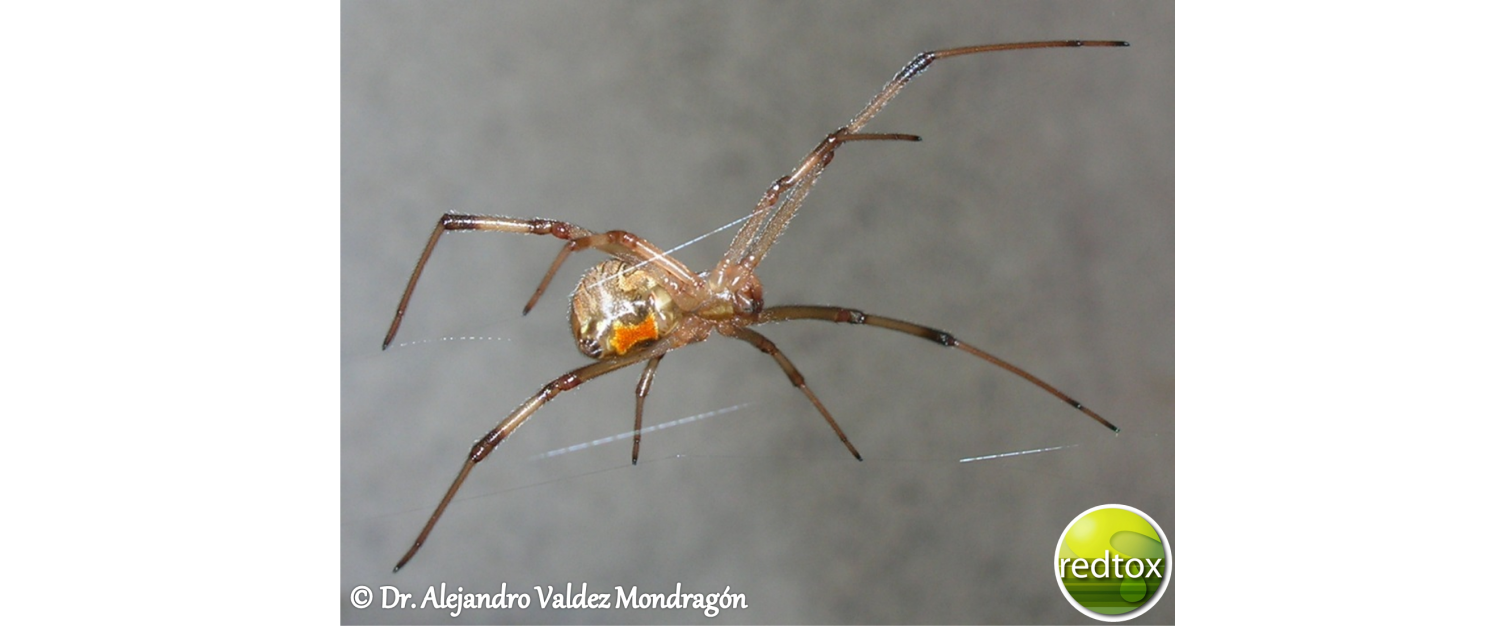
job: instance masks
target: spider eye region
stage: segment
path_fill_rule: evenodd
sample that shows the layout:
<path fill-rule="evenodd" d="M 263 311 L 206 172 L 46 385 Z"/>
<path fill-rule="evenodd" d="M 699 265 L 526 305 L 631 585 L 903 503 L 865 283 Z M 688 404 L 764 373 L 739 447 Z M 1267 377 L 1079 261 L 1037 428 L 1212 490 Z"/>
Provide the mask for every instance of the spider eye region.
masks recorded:
<path fill-rule="evenodd" d="M 650 345 L 663 338 L 675 328 L 680 318 L 680 312 L 669 291 L 654 277 L 645 271 L 616 260 L 609 260 L 594 267 L 585 273 L 574 293 L 570 310 L 570 318 L 577 346 L 584 355 L 598 360 L 622 356 Z"/>

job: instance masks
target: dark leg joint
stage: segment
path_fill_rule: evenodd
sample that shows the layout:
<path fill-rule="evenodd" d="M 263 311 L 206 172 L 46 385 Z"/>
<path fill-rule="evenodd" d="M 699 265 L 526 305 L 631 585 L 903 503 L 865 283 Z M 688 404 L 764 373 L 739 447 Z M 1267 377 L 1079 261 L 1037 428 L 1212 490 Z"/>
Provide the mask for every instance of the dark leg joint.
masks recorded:
<path fill-rule="evenodd" d="M 535 227 L 532 232 L 538 235 L 550 234 L 560 239 L 567 240 L 571 240 L 570 233 L 565 225 L 556 224 L 550 221 L 545 221 L 546 224 L 538 230 Z"/>
<path fill-rule="evenodd" d="M 469 458 L 472 462 L 478 463 L 488 456 L 493 449 L 494 445 L 487 442 L 487 438 L 478 442 L 472 447 Z"/>
<path fill-rule="evenodd" d="M 474 230 L 477 226 L 475 223 L 478 218 L 472 215 L 450 212 L 444 214 L 441 220 L 441 226 L 446 230 Z"/>
<path fill-rule="evenodd" d="M 929 66 L 937 57 L 936 52 L 928 51 L 920 54 L 909 63 L 897 76 L 899 78 L 903 80 L 907 80 L 919 74 Z"/>
<path fill-rule="evenodd" d="M 953 347 L 959 344 L 958 340 L 951 334 L 944 331 L 928 327 L 923 327 L 916 325 L 907 325 L 916 331 L 907 331 L 909 332 L 932 341 L 946 347 Z"/>
<path fill-rule="evenodd" d="M 550 399 L 555 397 L 559 394 L 564 391 L 570 390 L 581 384 L 581 380 L 574 373 L 570 373 L 547 384 L 543 391 L 544 395 Z"/>
<path fill-rule="evenodd" d="M 627 231 L 616 230 L 607 233 L 611 241 L 615 243 L 631 249 L 636 248 L 639 243 L 639 238 L 635 235 Z"/>
<path fill-rule="evenodd" d="M 795 388 L 802 389 L 806 387 L 805 380 L 800 373 L 793 370 L 793 373 L 788 375 L 788 377 L 791 383 Z"/>
<path fill-rule="evenodd" d="M 836 323 L 859 324 L 864 324 L 866 321 L 866 315 L 861 311 L 853 309 L 840 309 L 834 319 Z"/>

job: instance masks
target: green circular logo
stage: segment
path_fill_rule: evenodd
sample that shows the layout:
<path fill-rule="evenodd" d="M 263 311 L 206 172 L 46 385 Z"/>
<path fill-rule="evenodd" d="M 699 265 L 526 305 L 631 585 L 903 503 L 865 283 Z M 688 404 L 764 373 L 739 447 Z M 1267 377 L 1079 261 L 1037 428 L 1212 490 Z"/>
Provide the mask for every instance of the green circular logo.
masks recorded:
<path fill-rule="evenodd" d="M 1166 536 L 1151 518 L 1141 511 L 1125 505 L 1102 505 L 1082 513 L 1071 522 L 1059 539 L 1053 571 L 1064 594 L 1079 612 L 1102 621 L 1125 621 L 1145 613 L 1158 601 L 1171 580 L 1172 554 Z"/>

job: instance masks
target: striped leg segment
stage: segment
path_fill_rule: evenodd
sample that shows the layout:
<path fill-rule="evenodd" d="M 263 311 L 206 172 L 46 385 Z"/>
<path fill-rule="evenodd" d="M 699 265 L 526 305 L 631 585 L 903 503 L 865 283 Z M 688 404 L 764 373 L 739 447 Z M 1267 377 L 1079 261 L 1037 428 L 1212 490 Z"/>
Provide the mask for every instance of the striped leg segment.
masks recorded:
<path fill-rule="evenodd" d="M 733 336 L 748 343 L 774 358 L 784 371 L 793 385 L 803 392 L 825 419 L 840 439 L 857 460 L 863 460 L 861 455 L 850 441 L 832 416 L 806 384 L 801 374 L 775 344 L 763 335 L 748 328 L 738 328 Z"/>
<path fill-rule="evenodd" d="M 944 346 L 957 348 L 1013 373 L 1044 390 L 1108 428 L 1115 433 L 1119 433 L 1120 429 L 1089 408 L 1049 384 L 1017 366 L 961 341 L 944 331 L 891 318 L 869 314 L 853 309 L 829 306 L 790 305 L 767 308 L 759 314 L 756 324 L 788 320 L 811 319 L 838 323 L 868 325 L 898 331 L 929 340 Z"/>

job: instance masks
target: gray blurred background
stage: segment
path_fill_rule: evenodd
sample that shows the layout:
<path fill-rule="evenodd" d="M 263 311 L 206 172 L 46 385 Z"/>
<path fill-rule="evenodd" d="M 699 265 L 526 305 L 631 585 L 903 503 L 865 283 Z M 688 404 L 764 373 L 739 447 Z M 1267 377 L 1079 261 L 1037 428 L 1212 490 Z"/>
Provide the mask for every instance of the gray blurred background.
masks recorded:
<path fill-rule="evenodd" d="M 341 600 L 345 624 L 550 623 L 662 624 L 1093 624 L 1063 600 L 1048 565 L 1062 530 L 1079 512 L 1106 502 L 1137 506 L 1174 536 L 1173 8 L 1171 3 L 997 2 L 910 3 L 345 2 L 343 16 Z M 861 142 L 844 147 L 760 272 L 768 304 L 840 304 L 938 327 L 1037 374 L 1123 427 L 1118 437 L 1025 381 L 955 350 L 882 329 L 805 322 L 766 327 L 867 458 L 857 463 L 772 360 L 743 343 L 719 338 L 671 354 L 663 361 L 646 410 L 647 425 L 747 405 L 645 436 L 641 465 L 631 468 L 629 438 L 538 461 L 548 451 L 630 431 L 638 367 L 596 380 L 550 403 L 476 470 L 422 551 L 399 575 L 391 572 L 457 471 L 472 442 L 547 381 L 587 362 L 572 346 L 564 317 L 568 292 L 596 254 L 570 262 L 536 310 L 523 319 L 520 309 L 560 245 L 555 239 L 500 234 L 451 234 L 439 244 L 392 350 L 379 348 L 406 279 L 442 211 L 570 220 L 597 231 L 625 228 L 670 249 L 746 215 L 766 187 L 860 108 L 911 57 L 923 50 L 985 43 L 1065 38 L 1130 40 L 1132 48 L 1003 52 L 941 61 L 914 82 L 866 130 L 921 134 L 921 143 Z M 751 608 L 706 618 L 699 612 L 540 609 L 534 587 L 598 591 L 743 592 Z M 528 610 L 359 610 L 347 602 L 351 588 L 389 585 L 417 595 L 444 582 L 449 591 L 532 593 Z M 727 230 L 677 252 L 695 269 L 708 269 L 730 242 Z M 1175 578 L 1163 601 L 1135 623 L 1173 623 Z M 965 464 L 959 458 L 1059 446 L 1059 451 Z"/>

